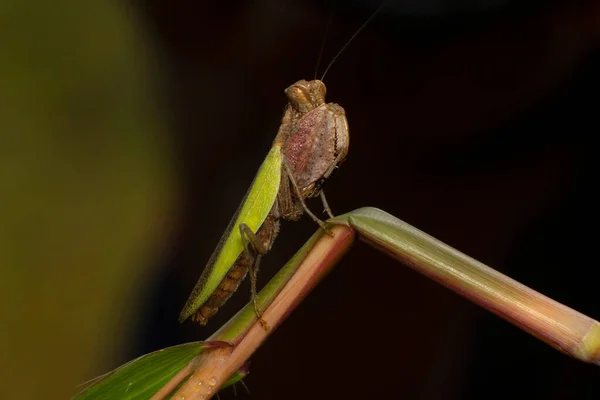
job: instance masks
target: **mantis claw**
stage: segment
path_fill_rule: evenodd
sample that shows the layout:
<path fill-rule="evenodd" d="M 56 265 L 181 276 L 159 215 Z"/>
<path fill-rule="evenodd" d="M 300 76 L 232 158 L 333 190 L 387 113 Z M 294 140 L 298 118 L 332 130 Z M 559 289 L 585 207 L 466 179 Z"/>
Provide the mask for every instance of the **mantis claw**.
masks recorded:
<path fill-rule="evenodd" d="M 321 221 L 319 223 L 320 228 L 330 237 L 335 237 L 335 236 L 329 225 Z"/>

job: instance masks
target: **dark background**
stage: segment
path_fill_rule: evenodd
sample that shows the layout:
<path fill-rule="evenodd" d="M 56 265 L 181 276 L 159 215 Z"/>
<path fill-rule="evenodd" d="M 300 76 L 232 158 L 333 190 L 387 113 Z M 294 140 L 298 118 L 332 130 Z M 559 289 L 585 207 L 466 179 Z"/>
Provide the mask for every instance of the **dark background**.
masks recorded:
<path fill-rule="evenodd" d="M 596 1 L 391 1 L 341 55 L 325 78 L 329 100 L 346 108 L 352 141 L 347 161 L 325 188 L 334 212 L 341 213 L 363 206 L 377 206 L 535 289 L 593 317 L 599 318 L 598 267 L 595 255 L 596 173 L 597 100 L 600 89 L 600 3 Z M 163 73 L 163 106 L 169 116 L 177 150 L 178 170 L 185 182 L 181 228 L 161 263 L 152 294 L 144 303 L 143 319 L 135 333 L 127 359 L 156 349 L 208 336 L 248 300 L 248 282 L 206 327 L 176 323 L 177 315 L 275 136 L 286 100 L 282 90 L 299 79 L 312 79 L 328 22 L 331 18 L 319 73 L 381 2 L 377 1 L 246 1 L 148 0 L 135 3 L 150 32 Z M 545 399 L 597 399 L 599 368 L 570 359 L 514 327 L 363 244 L 358 244 L 253 357 L 250 376 L 245 380 L 251 391 L 238 398 L 267 399 L 341 398 L 466 399 L 524 398 Z M 285 223 L 273 250 L 261 266 L 260 281 L 264 284 L 317 227 L 305 218 L 298 224 Z M 231 390 L 225 390 L 222 399 L 234 398 Z"/>

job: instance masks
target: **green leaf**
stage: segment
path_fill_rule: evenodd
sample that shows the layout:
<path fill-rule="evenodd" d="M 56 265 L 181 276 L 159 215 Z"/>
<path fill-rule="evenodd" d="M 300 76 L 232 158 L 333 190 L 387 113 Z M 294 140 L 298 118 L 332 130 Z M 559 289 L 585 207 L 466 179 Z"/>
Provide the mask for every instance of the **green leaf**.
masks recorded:
<path fill-rule="evenodd" d="M 137 358 L 112 371 L 89 382 L 91 385 L 75 396 L 73 400 L 96 399 L 117 399 L 122 400 L 137 399 L 149 399 L 193 358 L 207 348 L 202 342 L 192 342 L 156 351 Z"/>
<path fill-rule="evenodd" d="M 246 363 L 237 371 L 225 382 L 221 388 L 221 390 L 230 386 L 234 385 L 239 382 L 246 377 L 249 373 L 249 363 Z"/>

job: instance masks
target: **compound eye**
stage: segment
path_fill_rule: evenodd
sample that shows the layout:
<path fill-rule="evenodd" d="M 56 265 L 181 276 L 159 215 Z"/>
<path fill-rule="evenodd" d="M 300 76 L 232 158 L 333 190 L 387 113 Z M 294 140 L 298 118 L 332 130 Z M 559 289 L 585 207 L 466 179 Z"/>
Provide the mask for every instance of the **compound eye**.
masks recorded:
<path fill-rule="evenodd" d="M 317 105 L 322 105 L 325 101 L 326 91 L 326 87 L 324 83 L 322 81 L 318 80 L 314 80 L 313 83 L 315 90 L 315 98 Z"/>
<path fill-rule="evenodd" d="M 301 112 L 307 112 L 314 108 L 312 104 L 310 92 L 308 88 L 300 82 L 299 82 L 287 88 L 285 92 L 292 107 Z"/>

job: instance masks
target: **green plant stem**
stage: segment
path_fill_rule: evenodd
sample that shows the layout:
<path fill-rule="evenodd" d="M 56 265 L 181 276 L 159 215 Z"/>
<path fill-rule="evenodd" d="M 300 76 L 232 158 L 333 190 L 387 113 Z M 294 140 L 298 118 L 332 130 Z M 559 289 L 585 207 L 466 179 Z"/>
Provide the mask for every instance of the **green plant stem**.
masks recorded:
<path fill-rule="evenodd" d="M 186 368 L 186 372 L 178 375 L 179 382 L 171 382 L 169 387 L 177 386 L 189 371 L 195 371 L 176 393 L 172 399 L 203 400 L 209 399 L 229 377 L 245 363 L 253 353 L 282 322 L 295 307 L 335 264 L 351 245 L 356 234 L 367 243 L 505 319 L 567 354 L 586 362 L 600 364 L 600 323 L 533 290 L 469 257 L 406 223 L 380 210 L 373 208 L 362 208 L 330 220 L 334 237 L 324 235 L 321 229 L 308 241 L 259 294 L 259 307 L 264 310 L 263 319 L 272 327 L 266 331 L 257 320 L 252 304 L 248 305 L 207 340 L 230 342 L 231 346 L 214 348 L 195 357 Z M 164 398 L 155 395 L 154 399 Z"/>
<path fill-rule="evenodd" d="M 331 223 L 343 224 L 355 228 L 362 240 L 383 251 L 419 272 L 449 288 L 533 335 L 553 347 L 584 362 L 600 364 L 600 324 L 595 320 L 539 293 L 462 253 L 393 216 L 375 208 L 363 208 L 330 220 Z"/>
<path fill-rule="evenodd" d="M 258 299 L 260 307 L 263 311 L 262 318 L 270 325 L 269 329 L 264 329 L 257 320 L 252 304 L 247 305 L 226 324 L 207 340 L 214 341 L 229 341 L 233 346 L 217 348 L 203 353 L 192 360 L 195 371 L 174 395 L 172 399 L 199 400 L 209 399 L 229 377 L 243 365 L 256 350 L 274 331 L 302 300 L 320 281 L 350 247 L 354 239 L 354 230 L 346 226 L 334 226 L 331 231 L 334 235 L 332 237 L 319 230 L 269 283 L 261 292 Z M 152 399 L 165 398 L 156 396 Z"/>

